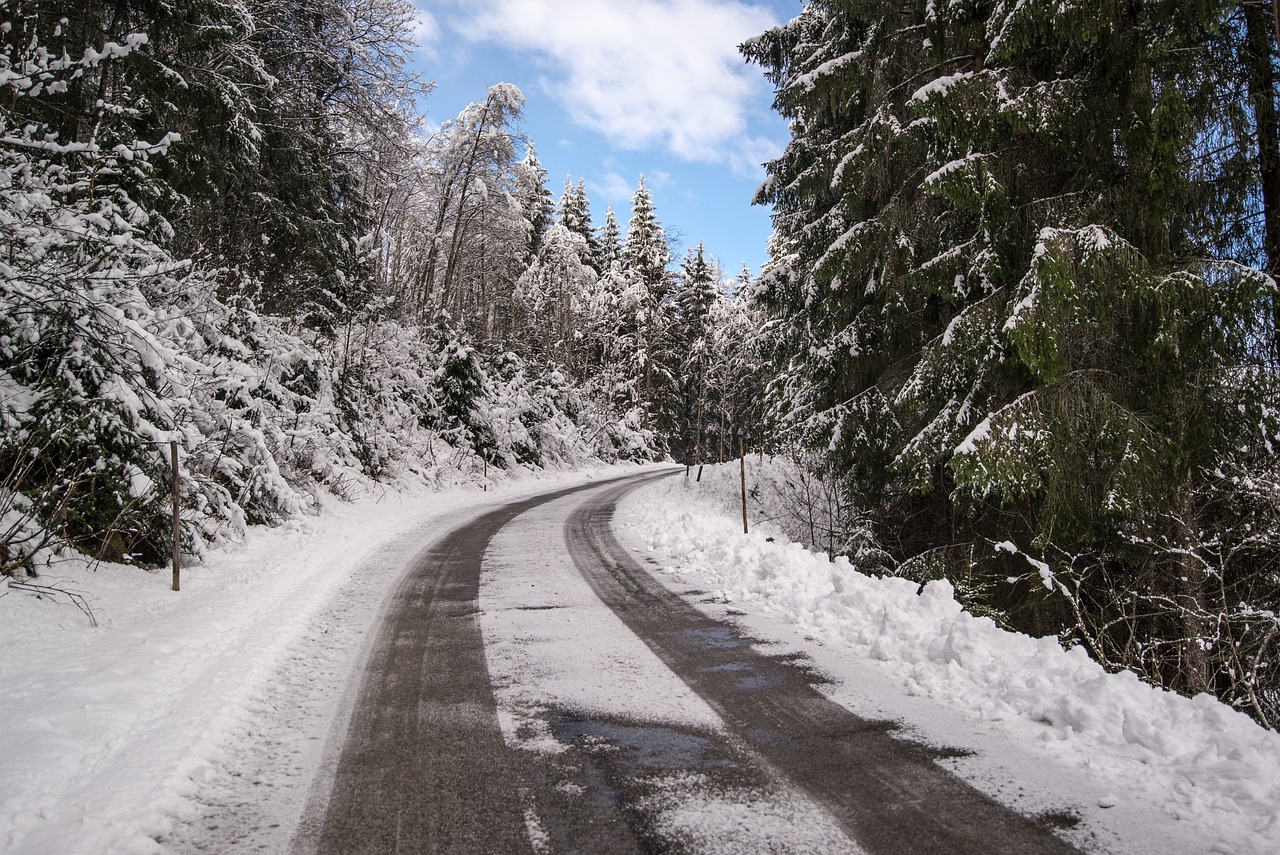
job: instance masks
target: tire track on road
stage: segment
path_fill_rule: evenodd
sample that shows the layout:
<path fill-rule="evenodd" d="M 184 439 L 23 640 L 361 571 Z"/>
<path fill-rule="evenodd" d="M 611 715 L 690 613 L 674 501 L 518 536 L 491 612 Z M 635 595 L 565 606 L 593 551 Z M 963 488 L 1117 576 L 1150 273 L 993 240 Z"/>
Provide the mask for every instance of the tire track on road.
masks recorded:
<path fill-rule="evenodd" d="M 718 712 L 732 732 L 805 792 L 827 808 L 857 844 L 878 855 L 937 852 L 958 855 L 1063 855 L 1079 852 L 1038 823 L 1013 811 L 973 788 L 933 762 L 940 753 L 890 736 L 893 724 L 862 719 L 819 693 L 799 669 L 757 652 L 732 626 L 707 616 L 658 583 L 616 540 L 611 527 L 616 501 L 638 485 L 623 484 L 593 496 L 569 517 L 564 534 L 576 566 L 600 598 L 682 679 Z"/>
<path fill-rule="evenodd" d="M 398 585 L 371 652 L 329 793 L 315 796 L 293 845 L 295 853 L 428 853 L 441 852 L 512 853 L 531 852 L 520 773 L 522 759 L 504 744 L 477 618 L 477 601 L 481 562 L 490 538 L 513 518 L 534 507 L 579 491 L 598 488 L 607 481 L 568 488 L 507 504 L 445 534 L 415 559 L 403 582 Z M 656 476 L 644 475 L 613 479 L 640 482 Z"/>

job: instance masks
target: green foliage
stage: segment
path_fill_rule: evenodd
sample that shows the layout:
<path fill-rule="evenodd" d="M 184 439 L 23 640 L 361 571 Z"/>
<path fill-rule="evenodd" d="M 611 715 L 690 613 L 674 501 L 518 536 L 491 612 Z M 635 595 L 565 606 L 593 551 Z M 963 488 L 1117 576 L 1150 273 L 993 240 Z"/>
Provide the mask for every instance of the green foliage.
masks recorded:
<path fill-rule="evenodd" d="M 871 0 L 814 0 L 793 21 L 743 46 L 776 85 L 776 108 L 792 122 L 792 141 L 757 196 L 775 211 L 774 259 L 760 286 L 761 303 L 771 311 L 776 379 L 769 388 L 775 424 L 792 438 L 826 451 L 869 511 L 877 536 L 906 568 L 929 566 L 966 591 L 969 606 L 1005 614 L 1013 625 L 1047 632 L 1095 626 L 1123 590 L 1130 609 L 1155 608 L 1156 618 L 1129 621 L 1154 659 L 1138 668 L 1167 684 L 1193 691 L 1235 685 L 1206 652 L 1214 544 L 1248 541 L 1251 529 L 1207 498 L 1239 454 L 1275 432 L 1267 397 L 1275 372 L 1256 367 L 1272 334 L 1267 319 L 1277 298 L 1274 285 L 1255 270 L 1214 256 L 1249 208 L 1237 157 L 1205 153 L 1215 144 L 1240 152 L 1239 114 L 1224 105 L 1221 87 L 1239 73 L 1213 61 L 1240 31 L 1230 23 L 1233 4 L 1030 0 L 907 5 Z M 970 544 L 999 541 L 1101 570 L 1075 577 L 1075 588 L 1007 587 L 1008 558 Z M 1109 662 L 1107 631 L 1089 636 L 1092 652 Z M 1236 572 L 1261 571 L 1253 552 Z M 1266 530 L 1280 531 L 1275 505 Z"/>

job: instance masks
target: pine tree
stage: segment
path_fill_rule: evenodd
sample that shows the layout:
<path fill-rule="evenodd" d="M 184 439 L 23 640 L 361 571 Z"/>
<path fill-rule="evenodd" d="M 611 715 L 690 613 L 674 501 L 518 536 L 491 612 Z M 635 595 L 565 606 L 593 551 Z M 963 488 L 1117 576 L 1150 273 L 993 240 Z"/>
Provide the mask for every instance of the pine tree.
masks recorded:
<path fill-rule="evenodd" d="M 652 199 L 642 174 L 632 201 L 632 215 L 628 225 L 623 255 L 626 268 L 638 276 L 650 293 L 652 301 L 659 302 L 667 298 L 672 281 L 667 267 L 672 261 L 665 231 L 658 220 Z"/>
<path fill-rule="evenodd" d="M 535 148 L 531 142 L 527 148 L 525 157 L 516 165 L 516 196 L 525 220 L 528 224 L 528 235 L 523 263 L 527 267 L 536 258 L 542 246 L 547 231 L 553 223 L 555 211 L 551 193 L 547 186 L 547 173 L 537 156 Z"/>
<path fill-rule="evenodd" d="M 719 296 L 719 269 L 706 255 L 704 244 L 700 241 L 696 248 L 688 250 L 682 263 L 675 293 L 676 322 L 673 326 L 674 352 L 679 357 L 676 371 L 682 406 L 680 426 L 686 462 L 703 459 L 703 419 L 706 406 L 706 376 L 711 350 L 710 311 Z"/>
<path fill-rule="evenodd" d="M 674 382 L 673 353 L 671 345 L 672 307 L 670 300 L 672 278 L 668 269 L 671 257 L 664 229 L 658 221 L 652 199 L 641 175 L 632 203 L 632 212 L 624 245 L 623 266 L 626 273 L 636 284 L 642 297 L 635 318 L 640 399 L 649 420 L 648 424 L 659 436 L 672 437 L 678 420 Z"/>
<path fill-rule="evenodd" d="M 555 366 L 577 381 L 583 378 L 582 366 L 590 360 L 588 328 L 592 325 L 590 319 L 598 310 L 594 305 L 599 278 L 585 260 L 588 252 L 582 236 L 557 222 L 548 232 L 538 256 L 517 282 L 518 295 L 528 312 L 526 334 L 528 341 L 538 343 L 537 354 L 543 364 Z"/>
<path fill-rule="evenodd" d="M 600 243 L 595 231 L 589 209 L 589 202 L 584 179 L 580 179 L 576 186 L 567 178 L 559 206 L 559 221 L 568 229 L 581 237 L 586 247 L 587 254 L 583 260 L 599 273 L 598 261 L 601 251 Z"/>
<path fill-rule="evenodd" d="M 1214 609 L 1208 583 L 1216 539 L 1199 536 L 1217 511 L 1214 472 L 1238 469 L 1237 455 L 1275 433 L 1266 374 L 1255 370 L 1273 285 L 1245 267 L 1214 260 L 1213 236 L 1240 214 L 1239 199 L 1223 197 L 1212 169 L 1189 170 L 1199 146 L 1222 126 L 1201 44 L 1223 30 L 1225 3 L 1078 3 L 901 4 L 815 0 L 796 19 L 744 46 L 777 86 L 776 106 L 792 123 L 792 141 L 757 197 L 773 207 L 783 258 L 768 270 L 759 290 L 776 319 L 780 376 L 772 391 L 783 426 L 829 452 L 877 519 L 877 531 L 911 576 L 949 575 L 972 607 L 1025 629 L 1067 631 L 1104 661 L 1135 668 L 1166 684 L 1194 692 L 1230 683 L 1226 659 L 1212 664 Z M 1004 581 L 1019 559 L 983 546 L 998 540 L 1057 563 L 1072 587 L 1071 604 Z M 1262 565 L 1252 550 L 1227 576 L 1256 579 Z M 1242 529 L 1219 516 L 1214 530 L 1242 538 Z"/>
<path fill-rule="evenodd" d="M 609 205 L 606 211 L 605 221 L 600 230 L 598 238 L 600 249 L 597 267 L 603 274 L 609 271 L 616 264 L 620 264 L 623 258 L 622 235 L 613 207 Z"/>
<path fill-rule="evenodd" d="M 150 201 L 162 195 L 153 164 L 172 146 L 173 134 L 150 140 L 133 136 L 131 108 L 113 99 L 124 92 L 109 85 L 121 65 L 134 62 L 146 43 L 146 34 L 133 33 L 111 41 L 90 9 L 72 25 L 66 18 L 48 19 L 40 7 L 0 1 L 7 25 L 0 32 L 0 235 L 0 372 L 6 389 L 0 397 L 0 493 L 0 571 L 8 574 L 49 541 L 72 544 L 89 554 L 119 561 L 129 554 L 151 561 L 169 540 L 162 497 L 153 486 L 164 481 L 164 464 L 155 441 L 176 425 L 173 397 L 182 386 L 188 365 L 161 334 L 154 303 L 181 289 L 188 269 L 149 236 L 169 229 Z M 86 102 L 82 89 L 90 80 L 103 98 Z"/>
<path fill-rule="evenodd" d="M 708 431 L 714 426 L 716 459 L 721 461 L 733 455 L 736 449 L 735 437 L 741 436 L 762 445 L 769 439 L 763 432 L 764 384 L 766 376 L 765 344 L 771 336 L 767 320 L 754 298 L 754 282 L 745 266 L 732 292 L 719 294 L 709 310 L 707 324 L 709 339 L 707 377 L 708 409 L 714 413 L 714 419 L 703 419 Z M 705 452 L 710 453 L 710 443 Z"/>

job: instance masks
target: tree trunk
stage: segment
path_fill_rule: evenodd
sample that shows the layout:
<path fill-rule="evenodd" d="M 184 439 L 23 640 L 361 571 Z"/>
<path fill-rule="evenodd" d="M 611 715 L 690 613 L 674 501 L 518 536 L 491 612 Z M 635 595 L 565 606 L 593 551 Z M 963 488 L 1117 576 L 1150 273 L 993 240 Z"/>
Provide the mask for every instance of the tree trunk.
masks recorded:
<path fill-rule="evenodd" d="M 724 442 L 725 420 L 725 411 L 727 403 L 726 399 L 727 397 L 726 393 L 722 390 L 721 398 L 719 434 L 718 463 L 724 463 Z"/>
<path fill-rule="evenodd" d="M 1197 535 L 1196 517 L 1192 488 L 1189 480 L 1183 488 L 1177 524 L 1178 535 L 1175 543 L 1184 550 L 1175 563 L 1177 598 L 1181 628 L 1181 663 L 1180 672 L 1182 687 L 1189 694 L 1210 691 L 1212 683 L 1209 653 L 1205 646 L 1210 629 L 1206 620 L 1207 613 L 1206 590 L 1208 579 L 1205 566 L 1193 553 Z"/>
<path fill-rule="evenodd" d="M 1264 218 L 1264 245 L 1268 273 L 1274 277 L 1280 272 L 1280 129 L 1275 102 L 1276 82 L 1272 63 L 1274 48 L 1280 32 L 1280 19 L 1277 4 L 1280 0 L 1273 0 L 1271 21 L 1267 20 L 1265 7 L 1257 3 L 1242 4 L 1246 29 L 1246 48 L 1248 85 L 1257 125 L 1257 150 Z M 1280 362 L 1280 302 L 1273 299 L 1273 357 Z"/>
<path fill-rule="evenodd" d="M 700 370 L 699 374 L 696 427 L 694 438 L 694 446 L 699 462 L 703 459 L 701 447 L 702 431 L 703 403 L 703 383 Z"/>
<path fill-rule="evenodd" d="M 1272 0 L 1272 6 L 1275 34 L 1277 39 L 1277 43 L 1280 44 L 1280 0 Z"/>
<path fill-rule="evenodd" d="M 470 142 L 470 148 L 462 165 L 447 178 L 444 193 L 439 207 L 431 244 L 429 248 L 424 279 L 424 287 L 429 290 L 424 295 L 424 304 L 429 306 L 431 302 L 430 290 L 435 288 L 436 271 L 439 262 L 440 246 L 454 190 L 458 191 L 457 208 L 457 220 L 451 240 L 443 281 L 440 285 L 438 304 L 433 308 L 445 308 L 456 267 L 457 256 L 465 230 L 464 219 L 472 181 L 480 155 L 480 144 L 489 119 L 492 102 L 492 95 L 486 101 Z"/>

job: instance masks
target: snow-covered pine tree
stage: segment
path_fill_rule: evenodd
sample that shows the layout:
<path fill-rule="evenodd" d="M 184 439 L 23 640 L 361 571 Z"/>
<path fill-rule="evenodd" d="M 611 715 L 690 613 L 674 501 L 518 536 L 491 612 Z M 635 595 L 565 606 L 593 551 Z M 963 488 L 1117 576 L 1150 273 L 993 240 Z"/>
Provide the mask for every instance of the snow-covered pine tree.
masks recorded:
<path fill-rule="evenodd" d="M 531 354 L 537 356 L 541 365 L 554 366 L 576 380 L 582 379 L 588 357 L 586 335 L 599 278 L 587 262 L 589 250 L 584 239 L 561 223 L 556 223 L 548 230 L 538 255 L 517 283 L 517 294 L 527 313 L 525 330 L 521 338 L 533 346 Z"/>
<path fill-rule="evenodd" d="M 674 352 L 679 358 L 676 375 L 676 383 L 680 398 L 679 449 L 687 462 L 698 462 L 707 458 L 703 446 L 704 420 L 709 408 L 706 389 L 711 346 L 710 313 L 720 294 L 720 270 L 714 260 L 707 258 L 704 244 L 700 241 L 696 247 L 687 251 L 675 283 L 674 298 L 676 317 L 672 330 Z"/>
<path fill-rule="evenodd" d="M 1234 554 L 1223 542 L 1250 543 L 1242 525 L 1223 516 L 1210 488 L 1241 453 L 1275 441 L 1274 374 L 1255 369 L 1274 286 L 1251 269 L 1215 260 L 1207 235 L 1240 215 L 1239 199 L 1222 198 L 1189 164 L 1218 121 L 1201 48 L 1206 35 L 1221 32 L 1228 3 L 999 2 L 908 7 L 879 0 L 814 0 L 796 19 L 744 46 L 777 85 L 776 107 L 792 121 L 792 141 L 757 197 L 774 206 L 779 237 L 794 259 L 771 268 L 760 288 L 785 340 L 796 342 L 781 362 L 774 403 L 803 417 L 788 427 L 826 448 L 875 514 L 878 533 L 913 576 L 948 575 L 969 604 L 1028 630 L 1072 632 L 1102 659 L 1187 691 L 1215 689 L 1227 696 L 1239 670 L 1220 633 L 1234 596 L 1215 593 L 1210 579 L 1260 580 L 1268 563 L 1252 547 Z M 1003 581 L 1027 553 L 1063 574 L 1039 587 Z M 1210 555 L 1235 554 L 1239 563 L 1222 577 Z"/>
<path fill-rule="evenodd" d="M 0 256 L 0 470 L 4 475 L 0 528 L 6 574 L 55 534 L 57 539 L 118 560 L 137 549 L 151 558 L 164 538 L 155 485 L 164 481 L 163 462 L 153 442 L 172 424 L 172 411 L 163 398 L 178 360 L 149 328 L 155 317 L 146 292 L 171 287 L 183 269 L 144 233 L 164 226 L 153 211 L 135 201 L 133 193 L 154 188 L 151 159 L 172 144 L 172 135 L 152 140 L 132 138 L 127 105 L 115 103 L 110 66 L 129 60 L 146 42 L 145 34 L 133 33 L 116 42 L 98 37 L 88 47 L 78 42 L 94 30 L 93 22 L 47 17 L 47 10 L 6 0 L 0 3 L 6 25 L 0 32 Z M 82 115 L 86 88 L 103 93 L 94 109 Z"/>
<path fill-rule="evenodd" d="M 172 133 L 155 140 L 133 137 L 134 108 L 115 99 L 137 100 L 125 67 L 139 61 L 148 37 L 141 32 L 80 47 L 90 28 L 53 26 L 43 37 L 14 3 L 15 15 L 0 41 L 7 94 L 0 102 L 0 168 L 6 177 L 0 197 L 0 250 L 7 261 L 0 273 L 0 415 L 0 465 L 8 475 L 1 537 L 11 558 L 52 537 L 104 558 L 150 562 L 169 552 L 166 442 L 175 438 L 183 443 L 183 491 L 192 549 L 250 521 L 297 512 L 306 502 L 281 476 L 276 413 L 286 409 L 295 429 L 318 413 L 315 352 L 287 334 L 274 337 L 269 370 L 255 360 L 254 345 L 271 335 L 242 328 L 230 334 L 237 319 L 253 324 L 257 316 L 230 311 L 213 297 L 214 279 L 160 244 L 172 231 L 153 204 L 168 193 L 154 165 L 172 149 Z M 39 116 L 52 114 L 80 137 L 67 141 Z M 99 99 L 86 106 L 71 82 L 97 91 Z M 325 450 L 315 449 L 314 461 L 326 460 Z"/>
<path fill-rule="evenodd" d="M 622 234 L 614 209 L 611 204 L 606 208 L 605 222 L 600 228 L 598 236 L 598 244 L 600 248 L 600 252 L 597 262 L 597 267 L 603 275 L 623 259 Z"/>
<path fill-rule="evenodd" d="M 175 250 L 187 255 L 202 254 L 225 266 L 224 293 L 248 287 L 270 311 L 304 316 L 325 329 L 368 299 L 372 275 L 360 238 L 369 232 L 375 215 L 370 206 L 378 155 L 409 121 L 403 106 L 427 88 L 410 71 L 405 58 L 412 52 L 412 5 L 400 0 L 324 0 L 302 3 L 255 0 L 205 0 L 193 3 L 154 5 L 144 26 L 152 36 L 143 88 L 148 122 L 184 135 L 165 167 L 164 178 L 176 195 L 165 211 L 175 228 Z"/>
<path fill-rule="evenodd" d="M 547 172 L 540 162 L 533 144 L 528 142 L 525 157 L 516 164 L 515 195 L 524 219 L 528 224 L 528 235 L 523 263 L 527 267 L 538 255 L 548 230 L 554 222 L 555 207 L 552 195 L 547 185 Z"/>
<path fill-rule="evenodd" d="M 672 348 L 673 307 L 670 298 L 673 279 L 668 267 L 672 259 L 665 231 L 658 220 L 651 196 L 642 174 L 632 200 L 632 209 L 623 250 L 623 269 L 639 288 L 641 297 L 635 321 L 640 401 L 646 412 L 649 426 L 668 442 L 673 442 L 678 418 L 678 408 L 674 385 L 676 357 Z"/>
<path fill-rule="evenodd" d="M 709 377 L 709 398 L 716 403 L 716 458 L 722 460 L 733 456 L 736 436 L 747 437 L 759 446 L 768 440 L 763 410 L 765 367 L 764 346 L 768 333 L 767 318 L 755 300 L 755 286 L 746 264 L 736 281 L 734 289 L 729 293 L 721 292 L 710 310 L 707 324 L 710 336 Z"/>
<path fill-rule="evenodd" d="M 598 266 L 601 253 L 600 240 L 593 225 L 589 207 L 589 201 L 584 178 L 575 185 L 567 177 L 564 189 L 559 205 L 559 222 L 568 229 L 581 237 L 587 248 L 588 255 L 583 260 L 598 272 L 602 272 Z"/>
<path fill-rule="evenodd" d="M 593 315 L 597 353 L 591 384 L 597 387 L 599 396 L 610 402 L 615 412 L 626 414 L 638 424 L 645 422 L 640 405 L 639 388 L 644 369 L 640 346 L 640 322 L 647 292 L 642 281 L 627 270 L 623 258 L 620 231 L 612 206 L 606 210 L 605 223 L 601 231 L 601 275 L 596 291 Z"/>

